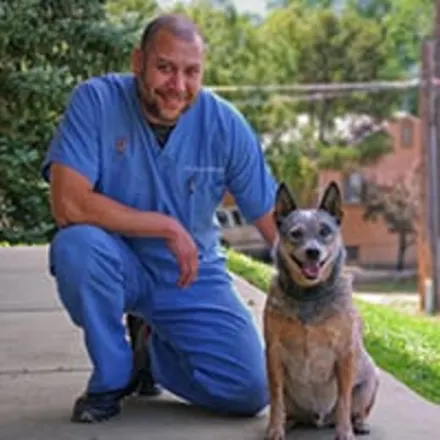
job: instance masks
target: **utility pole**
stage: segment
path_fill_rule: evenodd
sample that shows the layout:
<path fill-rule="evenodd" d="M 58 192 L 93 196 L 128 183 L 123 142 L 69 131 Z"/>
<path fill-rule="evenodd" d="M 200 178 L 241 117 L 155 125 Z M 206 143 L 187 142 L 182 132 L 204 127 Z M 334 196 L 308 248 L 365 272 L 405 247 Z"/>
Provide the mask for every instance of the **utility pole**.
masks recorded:
<path fill-rule="evenodd" d="M 422 54 L 422 80 L 420 90 L 420 94 L 422 129 L 421 180 L 422 189 L 421 194 L 421 220 L 419 226 L 419 292 L 422 306 L 428 313 L 438 313 L 440 309 L 440 183 L 439 179 L 440 153 L 440 22 L 440 0 L 436 0 L 436 9 L 433 38 L 424 40 Z"/>

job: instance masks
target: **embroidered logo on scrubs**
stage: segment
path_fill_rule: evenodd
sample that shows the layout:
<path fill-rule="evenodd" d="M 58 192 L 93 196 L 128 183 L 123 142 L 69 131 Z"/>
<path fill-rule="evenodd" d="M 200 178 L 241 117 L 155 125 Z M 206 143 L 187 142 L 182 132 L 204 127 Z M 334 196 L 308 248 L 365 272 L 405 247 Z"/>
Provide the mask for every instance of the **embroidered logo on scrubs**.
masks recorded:
<path fill-rule="evenodd" d="M 116 142 L 116 150 L 119 154 L 123 154 L 125 151 L 127 143 L 125 139 L 123 138 L 119 138 Z"/>

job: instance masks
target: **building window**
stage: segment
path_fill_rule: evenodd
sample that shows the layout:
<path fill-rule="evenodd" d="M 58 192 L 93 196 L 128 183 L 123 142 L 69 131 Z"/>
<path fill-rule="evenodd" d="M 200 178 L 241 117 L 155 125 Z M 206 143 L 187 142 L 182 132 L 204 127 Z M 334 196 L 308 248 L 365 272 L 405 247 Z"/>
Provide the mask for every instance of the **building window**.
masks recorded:
<path fill-rule="evenodd" d="M 347 262 L 358 262 L 359 254 L 359 246 L 346 246 L 346 256 Z"/>
<path fill-rule="evenodd" d="M 402 147 L 411 147 L 413 144 L 413 131 L 411 126 L 409 125 L 404 125 L 402 129 L 401 136 L 401 143 Z"/>
<path fill-rule="evenodd" d="M 363 191 L 364 187 L 362 174 L 359 172 L 354 172 L 345 177 L 344 182 L 344 202 L 353 204 L 357 203 L 361 203 L 363 199 Z"/>

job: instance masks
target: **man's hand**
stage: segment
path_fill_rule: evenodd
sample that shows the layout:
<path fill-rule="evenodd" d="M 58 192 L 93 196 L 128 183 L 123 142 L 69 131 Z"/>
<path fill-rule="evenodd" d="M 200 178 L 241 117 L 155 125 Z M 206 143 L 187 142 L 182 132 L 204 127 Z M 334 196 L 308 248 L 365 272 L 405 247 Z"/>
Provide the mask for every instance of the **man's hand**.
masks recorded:
<path fill-rule="evenodd" d="M 176 221 L 173 233 L 172 233 L 170 238 L 167 239 L 167 244 L 172 253 L 176 256 L 180 269 L 180 277 L 178 281 L 178 285 L 183 288 L 187 287 L 194 282 L 197 276 L 199 267 L 198 250 L 196 245 L 192 238 L 184 228 Z"/>

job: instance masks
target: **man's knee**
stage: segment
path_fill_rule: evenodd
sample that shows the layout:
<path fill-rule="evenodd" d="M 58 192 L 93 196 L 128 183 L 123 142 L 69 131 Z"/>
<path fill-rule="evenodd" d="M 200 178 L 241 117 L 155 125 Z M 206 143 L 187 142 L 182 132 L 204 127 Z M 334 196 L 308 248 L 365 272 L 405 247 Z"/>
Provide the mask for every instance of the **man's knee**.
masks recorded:
<path fill-rule="evenodd" d="M 243 353 L 235 358 L 226 358 L 226 362 L 222 361 L 214 368 L 207 366 L 199 366 L 195 371 L 195 377 L 198 383 L 205 391 L 208 397 L 208 405 L 215 409 L 229 414 L 245 416 L 253 416 L 267 406 L 269 398 L 267 377 L 265 368 L 264 357 L 260 351 L 255 352 L 255 347 L 243 348 Z"/>
<path fill-rule="evenodd" d="M 266 376 L 264 373 L 264 369 L 259 365 L 255 365 L 252 371 L 248 371 L 247 375 L 242 377 L 241 386 L 241 393 L 236 395 L 229 403 L 232 412 L 239 415 L 252 416 L 261 411 L 268 403 L 268 390 Z"/>
<path fill-rule="evenodd" d="M 119 255 L 110 235 L 100 228 L 87 225 L 75 225 L 58 231 L 50 247 L 50 271 L 56 280 L 60 297 L 75 323 L 79 324 L 81 312 L 81 305 L 84 305 L 80 295 L 88 289 L 84 288 L 94 279 L 103 278 L 103 272 L 102 267 L 107 267 L 108 274 L 113 277 L 117 276 L 115 266 L 120 266 Z"/>
<path fill-rule="evenodd" d="M 98 243 L 108 240 L 109 236 L 105 231 L 97 227 L 86 225 L 75 225 L 58 230 L 51 244 L 50 251 L 50 255 L 51 269 L 55 271 L 58 263 L 65 265 L 80 264 L 84 262 L 76 258 L 80 253 L 84 256 Z"/>
<path fill-rule="evenodd" d="M 233 415 L 251 417 L 258 413 L 268 405 L 268 389 L 266 377 L 263 370 L 260 365 L 255 365 L 253 370 L 250 370 L 239 378 L 235 378 L 235 384 L 227 380 L 219 386 L 210 386 L 208 392 L 212 400 L 212 407 L 221 412 Z"/>

